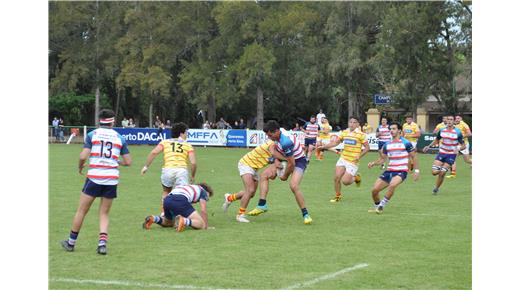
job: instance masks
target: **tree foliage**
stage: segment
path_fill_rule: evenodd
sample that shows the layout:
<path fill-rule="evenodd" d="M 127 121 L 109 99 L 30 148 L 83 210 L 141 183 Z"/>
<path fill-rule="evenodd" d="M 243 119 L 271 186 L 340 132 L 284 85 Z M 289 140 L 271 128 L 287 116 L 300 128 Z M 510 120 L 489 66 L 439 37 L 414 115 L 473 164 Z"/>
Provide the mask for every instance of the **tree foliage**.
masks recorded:
<path fill-rule="evenodd" d="M 471 92 L 471 87 L 457 85 L 462 78 L 471 81 L 471 3 L 459 1 L 415 2 L 234 2 L 98 2 L 49 2 L 49 92 L 52 110 L 58 110 L 72 121 L 91 123 L 92 118 L 79 118 L 77 112 L 94 112 L 80 96 L 93 95 L 98 87 L 107 100 L 103 105 L 111 107 L 118 113 L 118 118 L 133 117 L 142 126 L 149 126 L 153 114 L 172 121 L 186 121 L 192 126 L 200 126 L 197 114 L 202 109 L 211 122 L 222 116 L 230 122 L 241 117 L 260 126 L 264 117 L 276 119 L 289 127 L 299 118 L 306 119 L 322 108 L 333 123 L 344 124 L 350 114 L 362 117 L 371 104 L 371 96 L 376 93 L 385 93 L 393 96 L 398 106 L 412 112 L 431 94 L 438 99 L 444 110 L 453 112 L 461 109 L 458 100 Z M 84 101 L 78 102 L 59 101 L 65 96 Z"/>

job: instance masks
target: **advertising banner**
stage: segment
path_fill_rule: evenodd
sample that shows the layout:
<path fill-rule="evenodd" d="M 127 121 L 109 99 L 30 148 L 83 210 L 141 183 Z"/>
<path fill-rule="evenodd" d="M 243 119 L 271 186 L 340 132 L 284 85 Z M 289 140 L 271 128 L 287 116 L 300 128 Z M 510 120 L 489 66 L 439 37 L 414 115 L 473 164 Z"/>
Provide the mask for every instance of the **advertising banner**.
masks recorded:
<path fill-rule="evenodd" d="M 162 140 L 171 138 L 171 130 L 163 130 L 155 128 L 112 128 L 116 131 L 126 140 L 127 144 L 150 144 L 155 145 L 162 141 Z"/>
<path fill-rule="evenodd" d="M 229 130 L 219 130 L 197 129 L 188 129 L 188 142 L 194 145 L 218 146 L 226 146 L 227 142 L 227 138 L 226 137 Z"/>
<path fill-rule="evenodd" d="M 245 130 L 230 130 L 227 132 L 226 139 L 226 146 L 231 147 L 246 147 L 247 145 L 247 131 Z"/>

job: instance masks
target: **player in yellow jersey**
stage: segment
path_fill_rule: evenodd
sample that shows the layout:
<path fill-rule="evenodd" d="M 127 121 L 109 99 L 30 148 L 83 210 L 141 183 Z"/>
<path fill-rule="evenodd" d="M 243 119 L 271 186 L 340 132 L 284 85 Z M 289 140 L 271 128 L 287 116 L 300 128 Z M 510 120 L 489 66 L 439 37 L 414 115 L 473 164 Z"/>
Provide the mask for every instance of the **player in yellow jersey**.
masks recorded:
<path fill-rule="evenodd" d="M 243 156 L 238 163 L 238 170 L 244 185 L 244 189 L 236 193 L 226 193 L 224 196 L 223 210 L 226 211 L 233 201 L 240 200 L 240 207 L 235 219 L 239 222 L 243 222 L 248 223 L 249 221 L 245 216 L 246 211 L 249 201 L 255 194 L 258 186 L 259 178 L 259 172 L 262 168 L 267 167 L 261 174 L 269 179 L 275 179 L 277 166 L 279 166 L 279 161 L 276 159 L 275 164 L 269 165 L 273 161 L 275 160 L 272 156 L 280 159 L 284 157 L 275 150 L 275 142 L 268 140 Z"/>
<path fill-rule="evenodd" d="M 369 150 L 369 146 L 366 134 L 356 129 L 359 127 L 359 120 L 355 117 L 350 117 L 349 122 L 349 126 L 347 130 L 342 131 L 339 137 L 327 145 L 322 145 L 320 150 L 324 150 L 335 147 L 343 141 L 344 147 L 341 156 L 336 164 L 336 166 L 334 182 L 336 194 L 334 198 L 330 202 L 338 202 L 342 199 L 341 188 L 341 183 L 347 186 L 355 182 L 358 187 L 361 181 L 359 174 L 357 174 L 359 161 Z"/>
<path fill-rule="evenodd" d="M 326 117 L 322 117 L 322 122 L 320 125 L 319 133 L 317 141 L 317 147 L 329 144 L 331 139 L 331 135 L 330 132 L 332 129 Z M 323 160 L 323 154 L 322 150 L 317 149 L 316 152 L 316 158 L 319 160 Z M 340 154 L 334 149 L 329 147 L 328 151 L 335 152 L 333 153 Z"/>
<path fill-rule="evenodd" d="M 436 125 L 436 126 L 433 132 L 435 134 L 437 134 L 441 129 L 446 128 L 446 122 L 447 124 L 446 118 L 447 120 L 446 116 L 443 116 L 442 118 L 442 122 Z"/>
<path fill-rule="evenodd" d="M 141 171 L 141 175 L 144 175 L 157 155 L 163 152 L 164 162 L 162 169 L 161 180 L 162 187 L 163 189 L 161 203 L 161 211 L 163 211 L 162 199 L 168 195 L 172 190 L 175 187 L 194 183 L 197 166 L 194 148 L 186 141 L 188 126 L 184 123 L 173 123 L 171 130 L 172 138 L 160 142 L 149 154 L 144 166 Z M 188 172 L 187 168 L 188 164 L 188 159 L 191 166 L 191 175 L 188 181 Z"/>
<path fill-rule="evenodd" d="M 406 121 L 403 125 L 402 136 L 406 139 L 411 142 L 415 150 L 417 145 L 417 141 L 421 134 L 421 130 L 418 124 L 416 124 L 413 120 L 412 116 L 408 115 L 407 117 L 406 115 Z M 411 172 L 414 168 L 413 167 L 413 162 L 412 164 L 410 159 L 409 162 L 409 168 Z"/>
<path fill-rule="evenodd" d="M 468 124 L 463 121 L 462 116 L 459 114 L 455 116 L 454 127 L 458 128 L 462 133 L 464 138 L 464 141 L 467 147 L 463 150 L 458 152 L 457 154 L 462 154 L 463 158 L 466 163 L 471 165 L 472 164 L 472 160 L 469 153 L 469 142 L 468 137 L 472 135 L 471 130 Z M 455 178 L 456 176 L 456 161 L 455 161 L 452 166 L 450 175 L 446 176 L 446 178 Z"/>

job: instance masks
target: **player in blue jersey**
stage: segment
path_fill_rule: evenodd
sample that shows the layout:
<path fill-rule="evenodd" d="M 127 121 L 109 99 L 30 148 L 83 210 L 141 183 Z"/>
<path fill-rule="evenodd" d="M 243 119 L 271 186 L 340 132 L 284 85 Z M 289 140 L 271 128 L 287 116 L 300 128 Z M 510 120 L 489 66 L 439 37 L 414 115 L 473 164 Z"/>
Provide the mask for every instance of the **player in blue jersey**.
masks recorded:
<path fill-rule="evenodd" d="M 279 124 L 273 120 L 269 120 L 264 127 L 264 132 L 267 134 L 268 138 L 275 142 L 275 149 L 284 156 L 287 162 L 287 166 L 283 174 L 280 178 L 282 181 L 286 181 L 291 175 L 290 188 L 294 195 L 297 203 L 301 210 L 304 220 L 304 224 L 311 224 L 312 220 L 306 208 L 303 194 L 300 188 L 300 184 L 305 170 L 307 166 L 307 161 L 301 143 L 298 141 L 296 136 L 287 136 L 281 133 Z M 266 199 L 268 191 L 269 179 L 274 179 L 276 176 L 273 170 L 266 170 L 261 174 L 260 183 L 260 199 L 256 208 L 249 212 L 248 214 L 254 216 L 259 215 L 267 211 Z"/>
<path fill-rule="evenodd" d="M 99 218 L 99 227 L 100 231 L 97 252 L 103 255 L 107 255 L 107 249 L 106 245 L 108 237 L 109 213 L 113 199 L 117 197 L 117 187 L 119 176 L 119 165 L 130 166 L 132 161 L 130 155 L 125 139 L 112 128 L 115 122 L 115 113 L 111 110 L 100 110 L 99 116 L 100 120 L 100 127 L 88 134 L 86 138 L 83 150 L 80 154 L 79 165 L 79 173 L 83 175 L 82 171 L 88 158 L 89 162 L 89 168 L 86 181 L 81 194 L 78 208 L 74 217 L 68 240 L 61 241 L 61 245 L 65 250 L 70 252 L 74 250 L 75 244 L 85 217 L 95 199 L 100 197 Z M 122 156 L 122 160 L 118 159 Z"/>
<path fill-rule="evenodd" d="M 387 157 L 389 160 L 386 171 L 376 180 L 372 190 L 372 196 L 374 203 L 374 207 L 368 210 L 370 212 L 375 212 L 379 214 L 383 212 L 384 206 L 391 200 L 396 188 L 407 178 L 409 160 L 411 159 L 415 168 L 414 173 L 414 180 L 417 180 L 419 176 L 418 158 L 416 158 L 416 152 L 415 148 L 411 142 L 401 136 L 402 126 L 398 123 L 392 123 L 390 126 L 390 131 L 392 139 L 384 144 L 381 150 L 381 154 L 379 159 L 373 162 L 368 163 L 368 168 L 371 168 L 376 165 L 384 164 Z M 382 201 L 380 200 L 379 193 L 386 188 L 388 189 Z"/>

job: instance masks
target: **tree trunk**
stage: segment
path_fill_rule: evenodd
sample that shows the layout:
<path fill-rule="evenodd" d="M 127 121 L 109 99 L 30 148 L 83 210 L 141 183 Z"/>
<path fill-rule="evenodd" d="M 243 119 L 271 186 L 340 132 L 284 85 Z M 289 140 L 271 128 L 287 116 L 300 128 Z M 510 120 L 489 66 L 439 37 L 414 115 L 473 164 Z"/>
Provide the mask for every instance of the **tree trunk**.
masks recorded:
<path fill-rule="evenodd" d="M 349 121 L 350 117 L 354 116 L 355 108 L 355 100 L 352 93 L 350 92 L 348 92 L 348 115 L 346 119 L 348 125 L 348 119 Z"/>
<path fill-rule="evenodd" d="M 153 127 L 153 103 L 152 100 L 149 106 L 149 126 L 147 127 Z"/>
<path fill-rule="evenodd" d="M 118 113 L 120 104 L 120 90 L 117 90 L 116 102 L 115 113 L 115 118 L 117 122 Z"/>
<path fill-rule="evenodd" d="M 257 127 L 256 125 L 257 130 L 263 130 L 264 124 L 264 105 L 263 92 L 261 88 L 262 87 L 257 87 Z"/>
<path fill-rule="evenodd" d="M 216 120 L 216 107 L 215 98 L 212 94 L 208 99 L 208 121 L 214 123 Z"/>
<path fill-rule="evenodd" d="M 99 114 L 100 110 L 99 106 L 100 96 L 100 91 L 99 86 L 96 87 L 95 98 L 95 126 L 99 126 Z"/>

